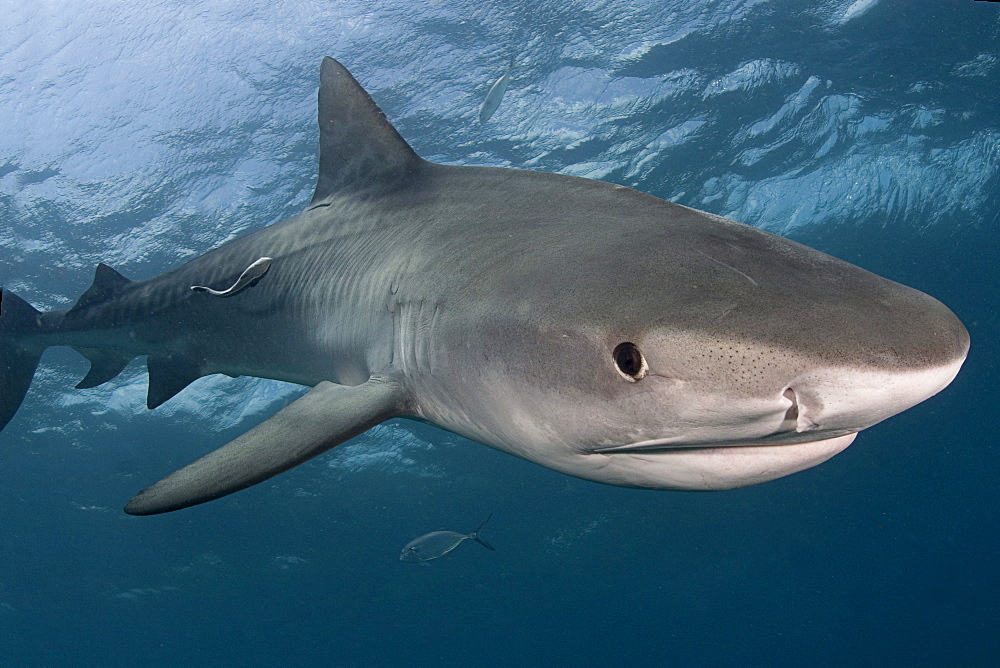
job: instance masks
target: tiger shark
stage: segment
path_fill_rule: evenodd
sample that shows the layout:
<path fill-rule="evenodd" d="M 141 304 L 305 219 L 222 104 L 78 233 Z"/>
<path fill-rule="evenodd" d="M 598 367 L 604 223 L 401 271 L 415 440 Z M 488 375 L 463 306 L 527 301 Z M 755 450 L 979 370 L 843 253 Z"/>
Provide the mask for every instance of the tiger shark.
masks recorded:
<path fill-rule="evenodd" d="M 7 425 L 23 400 L 45 347 L 72 346 L 91 362 L 78 388 L 94 387 L 115 378 L 134 357 L 147 356 L 148 408 L 156 408 L 205 374 L 246 375 L 300 383 L 313 389 L 236 439 L 139 492 L 124 508 L 129 514 L 146 515 L 176 510 L 230 494 L 283 472 L 393 417 L 424 421 L 566 474 L 613 485 L 672 490 L 722 490 L 768 481 L 821 463 L 848 446 L 859 432 L 932 396 L 955 378 L 970 348 L 967 330 L 947 307 L 925 294 L 774 234 L 614 184 L 552 173 L 436 164 L 420 159 L 345 67 L 329 57 L 322 61 L 319 94 L 319 171 L 314 197 L 300 214 L 227 243 L 161 275 L 137 282 L 100 263 L 91 286 L 70 309 L 42 313 L 8 290 L 0 294 L 0 426 Z"/>

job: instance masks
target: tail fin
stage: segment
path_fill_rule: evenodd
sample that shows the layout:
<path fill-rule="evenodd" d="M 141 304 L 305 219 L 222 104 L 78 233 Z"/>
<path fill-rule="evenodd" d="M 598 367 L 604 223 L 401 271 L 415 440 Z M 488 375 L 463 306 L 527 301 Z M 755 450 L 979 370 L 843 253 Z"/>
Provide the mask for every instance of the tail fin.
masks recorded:
<path fill-rule="evenodd" d="M 480 532 L 491 518 L 493 514 L 491 514 L 484 520 L 483 520 L 470 536 L 470 537 L 487 549 L 492 551 L 496 550 L 485 539 L 480 536 Z"/>
<path fill-rule="evenodd" d="M 21 404 L 28 390 L 44 348 L 22 343 L 24 335 L 33 333 L 39 329 L 40 312 L 27 302 L 8 291 L 4 291 L 0 287 L 0 430 L 12 419 Z"/>

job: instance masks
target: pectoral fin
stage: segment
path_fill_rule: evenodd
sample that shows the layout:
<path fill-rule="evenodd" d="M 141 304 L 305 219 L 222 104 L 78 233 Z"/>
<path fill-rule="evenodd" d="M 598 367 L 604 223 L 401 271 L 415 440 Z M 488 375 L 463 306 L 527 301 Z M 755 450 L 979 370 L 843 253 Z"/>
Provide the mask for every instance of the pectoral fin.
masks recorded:
<path fill-rule="evenodd" d="M 173 511 L 221 497 L 261 482 L 308 460 L 385 420 L 405 412 L 406 398 L 404 390 L 397 382 L 381 377 L 374 377 L 359 386 L 345 386 L 323 382 L 264 422 L 229 443 L 179 470 L 137 494 L 125 507 L 125 512 L 135 515 L 147 515 Z"/>

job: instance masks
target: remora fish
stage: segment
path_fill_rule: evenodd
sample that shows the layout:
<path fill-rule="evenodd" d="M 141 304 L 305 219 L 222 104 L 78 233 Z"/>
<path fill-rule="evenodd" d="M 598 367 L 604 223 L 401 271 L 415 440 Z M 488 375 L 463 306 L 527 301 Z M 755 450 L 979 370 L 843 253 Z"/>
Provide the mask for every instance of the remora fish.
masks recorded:
<path fill-rule="evenodd" d="M 486 123 L 494 114 L 500 105 L 506 90 L 509 84 L 511 74 L 514 67 L 514 60 L 512 59 L 507 72 L 493 83 L 486 96 L 482 104 L 479 114 L 479 119 L 480 123 Z"/>
<path fill-rule="evenodd" d="M 141 492 L 125 508 L 132 515 L 166 512 L 214 499 L 270 478 L 392 417 L 414 417 L 567 474 L 615 485 L 678 490 L 726 489 L 763 482 L 816 465 L 846 448 L 862 430 L 936 394 L 955 377 L 970 347 L 967 330 L 945 305 L 922 293 L 781 237 L 613 184 L 556 174 L 497 168 L 444 166 L 418 158 L 347 70 L 329 57 L 322 62 L 319 96 L 320 158 L 315 197 L 301 214 L 232 241 L 155 278 L 132 282 L 104 264 L 98 265 L 93 284 L 69 310 L 41 313 L 9 291 L 0 292 L 0 427 L 10 420 L 24 397 L 44 348 L 70 345 L 89 359 L 92 367 L 77 387 L 93 387 L 114 378 L 134 356 L 147 355 L 149 408 L 157 407 L 205 374 L 250 375 L 300 383 L 314 389 L 250 431 Z M 190 290 L 191 285 L 235 285 L 253 259 L 271 258 L 264 279 L 224 300 Z"/>
<path fill-rule="evenodd" d="M 218 297 L 230 297 L 256 285 L 263 277 L 267 272 L 270 266 L 271 258 L 267 257 L 261 257 L 246 268 L 231 287 L 221 290 L 217 290 L 204 286 L 191 286 L 191 290 L 199 292 L 203 292 Z"/>
<path fill-rule="evenodd" d="M 477 542 L 487 549 L 494 550 L 492 546 L 479 535 L 481 531 L 492 516 L 490 514 L 471 534 L 462 534 L 457 532 L 444 530 L 432 532 L 421 536 L 409 542 L 403 549 L 400 555 L 400 561 L 423 563 L 444 556 L 452 551 L 465 541 L 470 539 Z"/>

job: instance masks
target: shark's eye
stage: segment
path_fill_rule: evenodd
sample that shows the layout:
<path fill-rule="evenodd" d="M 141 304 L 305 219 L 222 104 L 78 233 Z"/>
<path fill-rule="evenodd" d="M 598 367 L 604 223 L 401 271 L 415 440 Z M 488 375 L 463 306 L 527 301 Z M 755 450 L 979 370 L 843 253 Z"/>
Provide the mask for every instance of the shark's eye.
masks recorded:
<path fill-rule="evenodd" d="M 630 342 L 623 342 L 615 347 L 613 354 L 613 358 L 618 372 L 624 379 L 630 382 L 635 382 L 642 379 L 647 375 L 649 367 L 646 361 L 636 345 Z"/>

